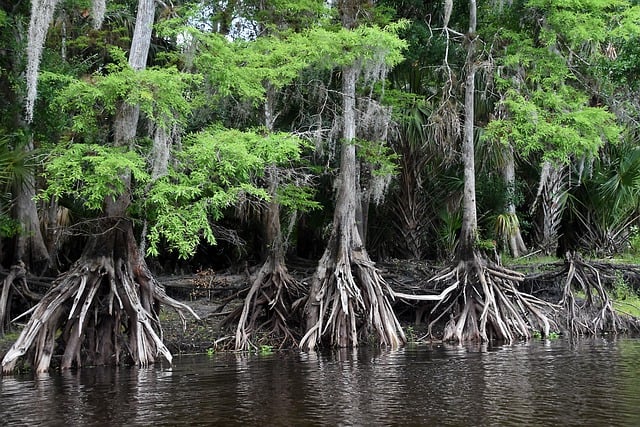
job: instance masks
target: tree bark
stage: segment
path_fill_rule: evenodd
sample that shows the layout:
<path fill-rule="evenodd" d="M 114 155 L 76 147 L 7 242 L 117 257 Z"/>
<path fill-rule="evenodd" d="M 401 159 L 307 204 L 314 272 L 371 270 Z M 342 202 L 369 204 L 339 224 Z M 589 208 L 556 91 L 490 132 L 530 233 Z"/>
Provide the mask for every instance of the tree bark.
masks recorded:
<path fill-rule="evenodd" d="M 485 341 L 496 339 L 511 342 L 518 338 L 528 338 L 532 336 L 531 329 L 540 328 L 542 335 L 548 336 L 552 323 L 544 312 L 551 305 L 518 290 L 518 285 L 525 277 L 520 273 L 511 271 L 487 259 L 485 255 L 474 246 L 478 235 L 476 209 L 474 141 L 474 98 L 476 26 L 476 0 L 469 0 L 469 30 L 466 36 L 467 48 L 465 90 L 465 116 L 462 155 L 464 171 L 463 218 L 461 235 L 457 251 L 457 262 L 430 280 L 435 284 L 441 283 L 447 287 L 443 293 L 435 297 L 438 301 L 432 311 L 436 316 L 429 326 L 430 331 L 432 325 L 447 315 L 450 319 L 446 326 L 443 340 L 459 342 L 466 341 Z"/>
<path fill-rule="evenodd" d="M 342 69 L 343 109 L 343 131 L 338 192 L 335 207 L 332 232 L 327 246 L 314 275 L 306 308 L 307 331 L 300 344 L 303 349 L 312 351 L 324 340 L 334 347 L 354 347 L 358 345 L 360 335 L 364 332 L 373 332 L 381 345 L 397 347 L 406 340 L 389 302 L 389 289 L 366 252 L 356 222 L 356 207 L 359 202 L 356 151 L 353 142 L 356 133 L 355 114 L 355 92 L 358 70 L 354 64 Z M 364 323 L 359 328 L 357 323 Z"/>
<path fill-rule="evenodd" d="M 465 81 L 465 111 L 464 132 L 462 150 L 462 158 L 464 174 L 464 182 L 462 206 L 463 210 L 461 233 L 457 253 L 460 259 L 468 260 L 472 259 L 474 246 L 477 239 L 477 215 L 475 181 L 475 159 L 474 136 L 474 117 L 475 113 L 474 104 L 475 80 L 476 69 L 475 60 L 476 28 L 476 0 L 469 0 L 470 14 L 468 32 L 466 36 L 467 46 L 467 53 L 465 65 L 466 76 Z"/>
<path fill-rule="evenodd" d="M 41 231 L 37 208 L 35 201 L 36 191 L 36 187 L 35 178 L 32 172 L 26 172 L 22 182 L 18 182 L 14 184 L 16 197 L 15 212 L 15 219 L 20 222 L 22 228 L 16 239 L 16 244 L 14 256 L 14 262 L 21 261 L 25 262 L 28 270 L 40 273 L 47 264 L 49 258 L 49 254 Z M 23 149 L 29 151 L 33 151 L 33 144 L 31 143 Z"/>
<path fill-rule="evenodd" d="M 309 297 L 305 308 L 307 331 L 300 343 L 301 348 L 312 351 L 324 341 L 335 347 L 354 347 L 358 345 L 360 336 L 367 334 L 373 335 L 380 345 L 397 347 L 406 341 L 405 335 L 390 305 L 391 291 L 367 253 L 356 220 L 356 208 L 360 202 L 356 150 L 353 142 L 356 136 L 355 108 L 356 86 L 359 70 L 357 63 L 342 68 L 343 137 L 341 149 L 340 170 L 332 230 L 327 246 L 313 277 Z M 343 0 L 339 5 L 343 28 L 352 29 L 357 25 L 357 17 L 361 4 L 358 0 Z"/>
<path fill-rule="evenodd" d="M 513 197 L 516 189 L 515 172 L 515 160 L 512 145 L 506 148 L 504 168 L 503 169 L 503 175 L 507 190 L 509 195 L 506 206 L 506 212 L 511 218 L 507 239 L 510 253 L 515 259 L 528 251 L 522 237 Z"/>
<path fill-rule="evenodd" d="M 545 255 L 555 255 L 558 249 L 560 226 L 564 209 L 564 197 L 568 190 L 567 175 L 568 177 L 567 167 L 560 165 L 555 165 L 545 160 L 542 167 L 537 195 L 531 209 L 531 213 L 536 215 L 535 230 L 536 245 L 540 248 Z"/>
<path fill-rule="evenodd" d="M 265 240 L 263 251 L 265 260 L 255 279 L 245 299 L 241 312 L 235 311 L 226 319 L 225 323 L 239 318 L 236 331 L 235 350 L 248 350 L 259 347 L 255 341 L 257 332 L 266 332 L 273 338 L 281 340 L 281 346 L 288 342 L 297 343 L 288 321 L 294 316 L 295 302 L 303 293 L 302 285 L 290 275 L 285 264 L 285 243 L 281 228 L 281 211 L 277 193 L 280 185 L 281 172 L 276 164 L 268 165 L 265 175 L 270 199 L 263 213 L 262 221 Z M 268 132 L 273 132 L 275 121 L 278 115 L 276 111 L 276 90 L 272 84 L 266 81 L 266 96 L 264 106 L 264 124 Z M 263 319 L 260 326 L 261 331 L 258 330 L 257 323 L 258 319 Z"/>

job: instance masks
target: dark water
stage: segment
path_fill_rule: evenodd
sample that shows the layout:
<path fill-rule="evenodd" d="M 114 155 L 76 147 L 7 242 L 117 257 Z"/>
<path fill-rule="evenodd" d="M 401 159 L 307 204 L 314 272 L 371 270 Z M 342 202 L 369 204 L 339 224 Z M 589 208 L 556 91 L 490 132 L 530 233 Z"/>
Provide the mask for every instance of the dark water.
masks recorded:
<path fill-rule="evenodd" d="M 123 368 L 87 368 L 80 371 L 48 374 L 40 377 L 5 377 L 0 379 L 0 423 L 7 425 L 113 426 L 192 425 L 449 425 L 461 426 L 496 425 L 522 425 L 593 426 L 616 425 L 640 426 L 640 339 L 594 339 L 573 346 L 563 340 L 541 341 L 511 346 L 414 346 L 395 351 L 344 351 L 331 354 L 275 353 L 267 356 L 226 354 L 176 357 L 173 366 L 157 366 L 149 369 Z"/>

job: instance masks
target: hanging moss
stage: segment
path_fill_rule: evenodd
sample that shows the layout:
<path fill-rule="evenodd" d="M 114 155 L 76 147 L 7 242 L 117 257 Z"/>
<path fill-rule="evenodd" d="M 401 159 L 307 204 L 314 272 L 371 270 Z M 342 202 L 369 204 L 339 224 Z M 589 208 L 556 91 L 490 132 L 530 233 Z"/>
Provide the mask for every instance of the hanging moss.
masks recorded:
<path fill-rule="evenodd" d="M 33 119 L 33 111 L 35 102 L 37 95 L 37 84 L 39 65 L 46 36 L 49 26 L 52 20 L 55 8 L 59 0 L 34 0 L 32 3 L 31 16 L 28 34 L 27 61 L 26 77 L 27 83 L 27 96 L 25 110 L 26 121 L 30 123 Z"/>

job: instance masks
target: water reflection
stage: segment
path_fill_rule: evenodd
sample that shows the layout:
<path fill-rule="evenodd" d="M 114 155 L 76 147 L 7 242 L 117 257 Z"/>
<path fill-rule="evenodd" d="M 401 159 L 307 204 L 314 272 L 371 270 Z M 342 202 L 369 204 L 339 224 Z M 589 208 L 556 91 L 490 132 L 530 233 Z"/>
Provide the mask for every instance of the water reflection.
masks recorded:
<path fill-rule="evenodd" d="M 572 346 L 562 340 L 542 341 L 510 346 L 471 345 L 467 346 L 432 345 L 407 347 L 396 351 L 376 350 L 344 350 L 328 353 L 276 353 L 268 355 L 227 354 L 176 358 L 173 367 L 159 365 L 148 369 L 124 368 L 90 368 L 35 377 L 3 377 L 0 381 L 0 419 L 4 425 L 221 425 L 501 425 L 640 425 L 640 340 L 623 339 L 617 340 L 596 339 L 584 341 Z"/>

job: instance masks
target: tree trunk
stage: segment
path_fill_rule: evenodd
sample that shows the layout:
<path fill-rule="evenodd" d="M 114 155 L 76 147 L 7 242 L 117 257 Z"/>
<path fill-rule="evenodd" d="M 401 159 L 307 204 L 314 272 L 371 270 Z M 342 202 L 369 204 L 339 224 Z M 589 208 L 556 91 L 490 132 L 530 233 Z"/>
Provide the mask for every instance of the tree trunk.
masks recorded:
<path fill-rule="evenodd" d="M 128 59 L 129 65 L 135 70 L 145 70 L 150 46 L 155 13 L 155 7 L 154 0 L 139 0 L 136 18 L 136 22 Z M 125 103 L 124 101 L 119 109 L 115 120 L 114 133 L 114 142 L 116 146 L 130 145 L 135 139 L 139 117 L 139 106 Z"/>
<path fill-rule="evenodd" d="M 356 206 L 360 201 L 357 191 L 358 187 L 356 150 L 353 141 L 356 132 L 355 115 L 355 90 L 358 71 L 356 66 L 343 67 L 342 76 L 343 100 L 343 139 L 341 153 L 339 184 L 331 236 L 313 278 L 309 297 L 305 311 L 306 315 L 307 331 L 300 344 L 304 350 L 314 350 L 316 346 L 326 339 L 330 345 L 337 347 L 354 347 L 358 345 L 360 334 L 373 333 L 381 345 L 397 347 L 406 340 L 389 302 L 389 289 L 365 250 L 356 222 Z"/>
<path fill-rule="evenodd" d="M 14 257 L 16 261 L 24 261 L 28 270 L 40 273 L 47 264 L 49 258 L 49 254 L 41 231 L 37 208 L 35 201 L 36 189 L 35 178 L 31 172 L 26 172 L 22 181 L 15 184 L 16 192 L 15 215 L 16 220 L 20 222 L 22 228 L 16 239 L 16 244 Z M 33 144 L 30 144 L 23 149 L 30 151 L 33 150 Z"/>
<path fill-rule="evenodd" d="M 22 287 L 26 286 L 26 271 L 24 262 L 19 262 L 11 267 L 9 274 L 3 281 L 0 296 L 0 337 L 4 335 L 9 325 L 9 321 L 11 318 L 11 292 L 13 288 L 17 288 L 21 283 Z"/>
<path fill-rule="evenodd" d="M 515 160 L 513 151 L 513 147 L 510 146 L 505 149 L 507 150 L 504 164 L 503 175 L 508 194 L 508 198 L 506 208 L 506 212 L 510 219 L 506 238 L 507 238 L 509 250 L 512 257 L 516 258 L 527 252 L 527 249 L 522 238 L 516 212 L 516 208 L 513 199 L 516 190 L 515 175 Z"/>
<path fill-rule="evenodd" d="M 25 109 L 25 115 L 27 123 L 31 123 L 33 119 L 33 112 L 37 94 L 37 83 L 39 71 L 40 60 L 49 26 L 52 20 L 55 9 L 59 0 L 32 0 L 31 5 L 31 14 L 28 35 L 27 58 L 26 78 L 27 84 L 27 93 Z"/>
<path fill-rule="evenodd" d="M 24 71 L 27 85 L 27 94 L 26 99 L 10 99 L 9 102 L 25 102 L 24 116 L 15 109 L 14 124 L 16 129 L 22 129 L 28 134 L 28 125 L 32 120 L 37 91 L 37 83 L 39 64 L 48 28 L 53 18 L 54 11 L 59 0 L 32 0 L 31 5 L 31 15 L 27 35 L 27 57 L 26 70 L 23 70 L 22 56 L 16 53 L 11 55 L 11 63 L 13 74 L 17 76 Z M 16 201 L 14 209 L 14 217 L 22 226 L 22 230 L 15 240 L 14 255 L 13 262 L 22 261 L 26 263 L 27 269 L 41 273 L 43 268 L 47 265 L 49 254 L 40 227 L 35 197 L 36 193 L 36 181 L 32 172 L 27 169 L 23 180 L 14 184 L 14 190 Z M 23 45 L 24 30 L 18 22 L 14 22 L 15 45 Z M 28 153 L 34 150 L 33 140 L 21 148 Z M 16 92 L 10 91 L 11 98 L 16 98 Z"/>
<path fill-rule="evenodd" d="M 547 161 L 543 163 L 537 195 L 531 210 L 531 213 L 536 215 L 535 228 L 535 234 L 536 244 L 542 251 L 546 255 L 556 255 L 558 247 L 559 233 L 562 217 L 565 205 L 565 196 L 569 189 L 567 181 L 568 172 L 566 167 L 561 165 L 554 165 Z"/>
<path fill-rule="evenodd" d="M 280 340 L 282 348 L 287 342 L 296 344 L 297 340 L 289 324 L 289 320 L 293 317 L 297 304 L 303 293 L 303 286 L 289 274 L 284 261 L 285 247 L 280 222 L 280 204 L 276 198 L 278 185 L 278 172 L 275 166 L 271 166 L 267 174 L 271 199 L 264 213 L 263 221 L 264 225 L 267 255 L 266 259 L 253 282 L 242 307 L 241 312 L 237 310 L 228 317 L 225 322 L 239 318 L 236 333 L 236 339 L 235 346 L 236 350 L 247 350 L 259 348 L 258 333 L 263 331 L 271 340 Z"/>
<path fill-rule="evenodd" d="M 272 339 L 279 339 L 283 347 L 289 340 L 292 344 L 298 342 L 288 322 L 294 315 L 295 308 L 304 291 L 302 285 L 289 274 L 285 264 L 285 245 L 280 222 L 280 205 L 277 194 L 280 183 L 280 172 L 277 165 L 270 165 L 266 171 L 265 177 L 267 181 L 270 201 L 263 213 L 263 225 L 265 241 L 265 261 L 254 280 L 244 302 L 241 312 L 236 310 L 225 320 L 225 324 L 239 317 L 236 333 L 235 350 L 248 350 L 258 347 L 257 332 L 266 332 Z M 264 105 L 264 123 L 267 131 L 272 132 L 278 115 L 275 110 L 276 94 L 275 87 L 266 82 L 266 97 Z M 256 324 L 261 319 L 260 325 Z"/>
<path fill-rule="evenodd" d="M 435 285 L 441 284 L 447 287 L 438 295 L 423 295 L 419 296 L 401 295 L 405 299 L 438 301 L 432 311 L 435 315 L 429 326 L 429 330 L 437 322 L 446 316 L 450 318 L 446 326 L 443 340 L 459 342 L 466 341 L 486 341 L 494 339 L 512 342 L 517 338 L 531 338 L 531 329 L 540 328 L 542 336 L 548 335 L 552 323 L 543 311 L 552 305 L 518 290 L 518 285 L 525 278 L 521 273 L 510 271 L 486 259 L 485 255 L 475 248 L 477 229 L 474 159 L 474 101 L 475 58 L 476 30 L 476 0 L 469 0 L 470 9 L 469 30 L 467 34 L 467 57 L 465 65 L 466 76 L 465 83 L 465 115 L 462 157 L 464 173 L 463 216 L 462 230 L 457 250 L 457 263 L 447 268 L 431 280 Z"/>
<path fill-rule="evenodd" d="M 474 104 L 476 67 L 475 63 L 476 25 L 476 5 L 475 0 L 469 0 L 470 10 L 469 30 L 467 34 L 467 55 L 465 65 L 466 76 L 465 81 L 464 135 L 462 147 L 462 159 L 464 174 L 464 182 L 462 206 L 463 212 L 461 231 L 457 252 L 459 259 L 466 260 L 472 260 L 475 243 L 478 237 L 477 230 L 477 216 L 475 182 L 475 159 L 474 136 L 474 117 L 475 113 Z"/>
<path fill-rule="evenodd" d="M 152 364 L 160 353 L 171 363 L 171 354 L 161 341 L 157 306 L 162 303 L 174 308 L 182 315 L 182 311 L 188 311 L 197 318 L 190 308 L 167 297 L 162 287 L 155 281 L 138 249 L 131 222 L 126 217 L 131 195 L 131 174 L 122 175 L 125 191 L 116 198 L 108 197 L 104 202 L 102 224 L 104 231 L 91 237 L 81 257 L 67 273 L 60 277 L 35 308 L 27 325 L 2 362 L 3 372 L 11 372 L 20 357 L 26 354 L 33 368 L 39 372 L 47 370 L 55 349 L 56 331 L 63 330 L 61 338 L 63 353 L 61 365 L 62 369 L 87 364 L 120 363 L 122 350 L 126 350 L 133 363 L 140 365 Z M 138 70 L 145 67 L 150 43 L 154 12 L 154 0 L 140 0 L 129 60 L 131 67 Z M 114 122 L 114 145 L 129 146 L 135 141 L 139 111 L 137 107 L 124 104 Z"/>

